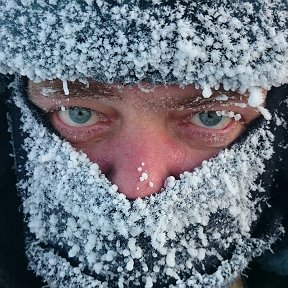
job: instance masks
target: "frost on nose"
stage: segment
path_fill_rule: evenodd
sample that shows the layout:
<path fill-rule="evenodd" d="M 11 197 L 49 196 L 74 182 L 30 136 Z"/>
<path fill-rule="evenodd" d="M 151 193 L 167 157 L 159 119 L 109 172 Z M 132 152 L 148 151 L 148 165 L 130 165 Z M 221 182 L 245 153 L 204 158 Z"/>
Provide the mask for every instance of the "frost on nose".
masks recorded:
<path fill-rule="evenodd" d="M 145 161 L 141 161 L 138 166 L 123 168 L 118 168 L 118 169 L 111 178 L 112 183 L 117 184 L 119 192 L 125 194 L 128 199 L 143 198 L 152 194 L 160 192 L 163 187 L 166 177 L 168 176 L 165 168 L 158 165 L 146 165 Z"/>
<path fill-rule="evenodd" d="M 115 142 L 109 144 L 114 148 L 112 150 L 107 148 L 106 153 L 111 166 L 110 173 L 107 177 L 112 183 L 118 186 L 118 192 L 125 194 L 128 199 L 143 198 L 152 194 L 159 193 L 163 187 L 166 179 L 170 174 L 176 164 L 172 155 L 179 154 L 180 149 L 176 146 L 174 142 L 166 132 L 153 122 L 148 125 L 146 120 L 146 126 L 141 123 L 137 123 L 137 127 L 132 125 L 126 126 L 120 137 L 115 137 Z"/>
<path fill-rule="evenodd" d="M 145 165 L 145 162 L 141 162 L 141 167 L 140 165 L 137 169 L 137 171 L 142 172 L 141 176 L 139 178 L 140 182 L 143 182 L 148 181 L 148 184 L 151 189 L 154 187 L 154 182 L 152 181 L 150 181 L 148 172 L 144 169 L 143 169 Z M 136 187 L 136 190 L 138 191 L 141 189 L 138 187 Z"/>

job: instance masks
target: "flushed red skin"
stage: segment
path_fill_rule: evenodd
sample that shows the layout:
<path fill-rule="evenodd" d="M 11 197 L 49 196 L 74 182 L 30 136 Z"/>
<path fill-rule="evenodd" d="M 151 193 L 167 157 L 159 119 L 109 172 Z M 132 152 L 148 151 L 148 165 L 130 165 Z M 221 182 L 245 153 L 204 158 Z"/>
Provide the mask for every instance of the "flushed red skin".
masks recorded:
<path fill-rule="evenodd" d="M 74 127 L 64 122 L 57 112 L 51 112 L 50 117 L 52 123 L 58 132 L 72 144 L 77 150 L 81 150 L 86 153 L 91 161 L 98 163 L 102 171 L 110 181 L 118 186 L 120 192 L 125 194 L 127 198 L 132 199 L 141 198 L 158 192 L 163 188 L 166 178 L 171 175 L 177 177 L 183 172 L 192 170 L 206 160 L 217 154 L 222 149 L 234 141 L 243 131 L 245 126 L 259 115 L 255 109 L 249 108 L 243 108 L 233 105 L 234 102 L 247 102 L 247 97 L 233 92 L 229 101 L 222 101 L 216 100 L 216 96 L 226 92 L 216 91 L 210 99 L 202 99 L 201 91 L 190 85 L 183 89 L 175 85 L 160 85 L 152 86 L 145 84 L 131 86 L 107 85 L 91 82 L 89 88 L 80 83 L 70 83 L 69 87 L 70 93 L 68 97 L 64 95 L 60 81 L 47 81 L 39 84 L 29 83 L 29 97 L 34 103 L 45 111 L 54 111 L 63 106 L 67 108 L 77 106 L 97 111 L 98 121 L 91 125 L 80 127 Z M 214 129 L 201 127 L 191 118 L 197 113 L 212 110 L 226 110 L 241 114 L 241 122 L 231 120 L 228 124 L 220 129 Z M 57 91 L 47 97 L 40 94 L 42 88 L 53 87 Z M 149 177 L 143 180 L 141 177 L 144 171 Z"/>

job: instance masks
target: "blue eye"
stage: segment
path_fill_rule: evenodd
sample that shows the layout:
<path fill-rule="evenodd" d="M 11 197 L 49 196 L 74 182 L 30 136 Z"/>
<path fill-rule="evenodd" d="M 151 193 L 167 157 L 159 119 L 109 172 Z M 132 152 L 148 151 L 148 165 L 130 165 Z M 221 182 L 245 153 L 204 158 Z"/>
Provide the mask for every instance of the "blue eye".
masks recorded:
<path fill-rule="evenodd" d="M 69 108 L 69 116 L 72 121 L 77 124 L 84 124 L 88 122 L 90 120 L 91 116 L 91 111 L 92 110 L 78 107 L 73 107 L 75 108 Z"/>
<path fill-rule="evenodd" d="M 222 115 L 217 115 L 215 111 L 209 111 L 207 112 L 203 112 L 199 113 L 199 119 L 203 125 L 210 127 L 216 126 L 217 125 L 222 121 L 223 117 Z"/>
<path fill-rule="evenodd" d="M 192 123 L 200 127 L 212 129 L 224 129 L 234 120 L 230 117 L 226 116 L 220 114 L 215 111 L 204 111 L 206 112 L 201 112 L 194 114 L 192 114 L 190 119 L 188 120 Z"/>
<path fill-rule="evenodd" d="M 84 127 L 98 123 L 102 118 L 101 114 L 96 111 L 90 109 L 79 107 L 68 107 L 70 108 L 65 108 L 60 110 L 57 112 L 61 120 L 66 124 L 72 127 Z"/>

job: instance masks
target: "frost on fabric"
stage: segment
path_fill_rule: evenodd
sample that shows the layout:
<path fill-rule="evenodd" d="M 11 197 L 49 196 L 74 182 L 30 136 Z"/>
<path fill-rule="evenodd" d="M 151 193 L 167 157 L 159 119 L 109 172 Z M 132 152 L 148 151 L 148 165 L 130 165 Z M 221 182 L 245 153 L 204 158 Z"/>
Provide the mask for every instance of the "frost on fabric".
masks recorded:
<path fill-rule="evenodd" d="M 17 184 L 22 192 L 23 209 L 29 233 L 27 239 L 27 253 L 30 267 L 52 287 L 111 287 L 112 284 L 119 287 L 136 287 L 146 282 L 146 287 L 157 287 L 157 283 L 174 281 L 173 287 L 191 287 L 195 288 L 214 287 L 222 287 L 232 282 L 245 267 L 252 257 L 260 254 L 276 240 L 278 230 L 262 239 L 251 237 L 251 226 L 258 217 L 267 200 L 261 184 L 257 184 L 256 179 L 265 169 L 264 161 L 271 158 L 273 135 L 264 127 L 260 128 L 252 134 L 242 144 L 236 144 L 230 149 L 225 149 L 216 157 L 207 161 L 194 171 L 183 173 L 178 181 L 173 177 L 168 177 L 164 189 L 157 195 L 130 201 L 122 194 L 117 192 L 117 186 L 111 184 L 101 172 L 98 165 L 90 162 L 86 155 L 73 149 L 70 144 L 49 133 L 47 129 L 37 122 L 17 91 L 13 100 L 22 112 L 22 131 L 28 134 L 24 147 L 28 156 L 26 167 L 27 179 Z M 215 268 L 209 273 L 210 265 Z"/>
<path fill-rule="evenodd" d="M 242 92 L 251 87 L 262 87 L 268 89 L 288 82 L 288 47 L 287 34 L 288 0 L 220 1 L 195 1 L 179 0 L 173 1 L 119 0 L 115 1 L 91 0 L 48 1 L 36 0 L 27 1 L 15 0 L 0 1 L 0 73 L 19 73 L 33 80 L 60 79 L 72 80 L 90 78 L 104 82 L 118 82 L 125 83 L 145 81 L 186 84 L 195 84 L 202 88 L 204 97 L 210 97 L 211 88 L 218 88 L 222 83 L 226 90 L 237 89 Z"/>
<path fill-rule="evenodd" d="M 257 108 L 262 115 L 266 120 L 270 120 L 272 119 L 272 115 L 270 113 L 266 108 L 262 106 L 265 101 L 265 96 L 263 93 L 262 89 L 255 87 L 250 87 L 248 90 L 250 94 L 248 100 L 248 104 L 250 107 L 254 107 Z"/>

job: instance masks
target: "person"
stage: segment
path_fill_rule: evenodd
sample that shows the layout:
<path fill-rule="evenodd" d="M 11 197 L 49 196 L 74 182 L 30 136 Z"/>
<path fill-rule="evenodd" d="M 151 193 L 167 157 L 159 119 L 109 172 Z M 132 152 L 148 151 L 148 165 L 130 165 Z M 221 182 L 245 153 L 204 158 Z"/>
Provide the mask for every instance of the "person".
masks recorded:
<path fill-rule="evenodd" d="M 2 214 L 9 212 L 1 223 L 1 286 L 6 287 L 94 287 L 245 287 L 264 287 L 265 272 L 259 275 L 264 265 L 270 272 L 272 264 L 279 285 L 287 286 L 287 277 L 277 274 L 288 274 L 285 268 L 287 216 L 287 104 L 288 80 L 287 1 L 198 1 L 91 1 L 22 1 L 0 1 L 0 55 L 1 93 L 7 101 L 17 184 L 11 168 L 5 166 L 1 191 L 4 200 Z M 270 249 L 277 252 L 275 257 L 268 254 Z M 6 142 L 3 157 L 9 154 Z M 21 206 L 21 214 L 17 213 L 17 206 Z"/>

